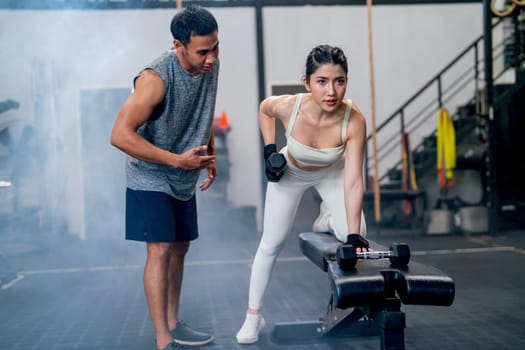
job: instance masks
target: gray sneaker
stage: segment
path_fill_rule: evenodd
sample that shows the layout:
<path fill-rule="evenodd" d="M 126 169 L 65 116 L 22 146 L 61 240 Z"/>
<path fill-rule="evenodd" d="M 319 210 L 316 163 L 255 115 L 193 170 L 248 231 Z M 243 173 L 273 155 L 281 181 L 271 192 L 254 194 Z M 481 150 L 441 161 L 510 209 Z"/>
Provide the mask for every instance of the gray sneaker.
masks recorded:
<path fill-rule="evenodd" d="M 213 336 L 206 333 L 200 332 L 193 329 L 180 320 L 177 324 L 175 329 L 171 331 L 171 333 L 177 343 L 184 345 L 193 346 L 197 346 L 204 345 L 210 343 L 214 340 Z"/>
<path fill-rule="evenodd" d="M 174 341 L 173 342 L 169 344 L 161 350 L 183 349 L 182 345 L 179 344 Z M 155 345 L 153 349 L 153 350 L 157 350 L 157 346 Z"/>

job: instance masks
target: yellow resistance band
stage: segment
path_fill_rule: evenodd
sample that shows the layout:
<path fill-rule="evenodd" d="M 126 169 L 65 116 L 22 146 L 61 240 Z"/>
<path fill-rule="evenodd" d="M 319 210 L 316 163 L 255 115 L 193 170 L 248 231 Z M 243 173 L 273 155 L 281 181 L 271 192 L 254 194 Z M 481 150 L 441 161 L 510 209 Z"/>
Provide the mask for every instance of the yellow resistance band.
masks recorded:
<path fill-rule="evenodd" d="M 440 187 L 443 189 L 450 188 L 454 185 L 454 175 L 453 171 L 456 167 L 456 148 L 455 131 L 452 119 L 450 117 L 447 109 L 441 108 L 438 112 L 437 144 L 437 168 Z"/>

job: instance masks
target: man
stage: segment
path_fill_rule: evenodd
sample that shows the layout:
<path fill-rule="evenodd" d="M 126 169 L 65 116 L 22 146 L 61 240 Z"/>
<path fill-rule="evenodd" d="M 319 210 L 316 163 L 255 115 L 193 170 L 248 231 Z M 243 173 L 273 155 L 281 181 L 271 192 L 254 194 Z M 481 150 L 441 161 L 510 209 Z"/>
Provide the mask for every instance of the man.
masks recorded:
<path fill-rule="evenodd" d="M 200 190 L 206 190 L 211 186 L 217 174 L 212 124 L 214 113 L 219 67 L 218 25 L 213 15 L 207 10 L 198 6 L 190 6 L 183 9 L 174 16 L 171 23 L 174 49 L 162 54 L 137 75 L 134 80 L 134 91 L 124 103 L 116 119 L 111 136 L 111 144 L 127 154 L 126 227 L 126 239 L 147 242 L 147 256 L 144 272 L 144 285 L 147 302 L 156 337 L 155 349 L 174 349 L 181 345 L 203 345 L 213 341 L 213 336 L 194 330 L 180 320 L 178 315 L 185 254 L 188 250 L 190 241 L 198 237 L 195 191 L 201 169 L 207 169 L 208 175 L 199 186 Z"/>

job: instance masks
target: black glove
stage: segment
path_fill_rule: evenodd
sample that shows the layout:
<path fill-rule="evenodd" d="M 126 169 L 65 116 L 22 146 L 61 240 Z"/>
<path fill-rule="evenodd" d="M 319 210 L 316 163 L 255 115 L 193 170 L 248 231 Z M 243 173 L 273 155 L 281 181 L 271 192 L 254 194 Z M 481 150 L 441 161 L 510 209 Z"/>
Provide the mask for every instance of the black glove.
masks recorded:
<path fill-rule="evenodd" d="M 362 235 L 358 234 L 348 234 L 346 244 L 351 245 L 356 248 L 368 249 L 369 247 L 369 243 Z"/>
<path fill-rule="evenodd" d="M 264 147 L 265 170 L 265 174 L 268 180 L 268 181 L 275 182 L 279 181 L 284 174 L 284 168 L 287 163 L 285 158 L 283 154 L 277 152 L 276 145 L 274 144 L 269 144 Z"/>

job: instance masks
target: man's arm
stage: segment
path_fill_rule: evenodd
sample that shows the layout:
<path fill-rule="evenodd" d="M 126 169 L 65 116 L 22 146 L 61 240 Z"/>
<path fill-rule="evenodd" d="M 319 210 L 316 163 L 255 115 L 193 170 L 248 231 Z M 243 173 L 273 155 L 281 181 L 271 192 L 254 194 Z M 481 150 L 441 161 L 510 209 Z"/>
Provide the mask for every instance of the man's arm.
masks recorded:
<path fill-rule="evenodd" d="M 207 190 L 212 184 L 218 174 L 216 162 L 214 162 L 207 166 L 208 175 L 201 183 L 199 186 L 199 190 L 203 191 Z M 215 153 L 214 129 L 212 128 L 209 141 L 208 143 L 207 154 L 211 156 L 216 156 Z"/>
<path fill-rule="evenodd" d="M 215 161 L 215 156 L 199 156 L 199 152 L 206 151 L 207 146 L 200 146 L 189 150 L 181 154 L 176 154 L 155 146 L 139 135 L 136 131 L 148 120 L 154 109 L 165 98 L 165 89 L 163 81 L 156 73 L 151 70 L 145 70 L 137 79 L 135 85 L 135 90 L 124 103 L 118 115 L 112 130 L 110 143 L 132 157 L 149 162 L 162 164 L 185 169 L 201 169 L 207 167 L 210 162 Z"/>
<path fill-rule="evenodd" d="M 214 131 L 213 127 L 212 127 L 208 144 L 207 153 L 209 155 L 215 155 L 215 140 Z"/>

